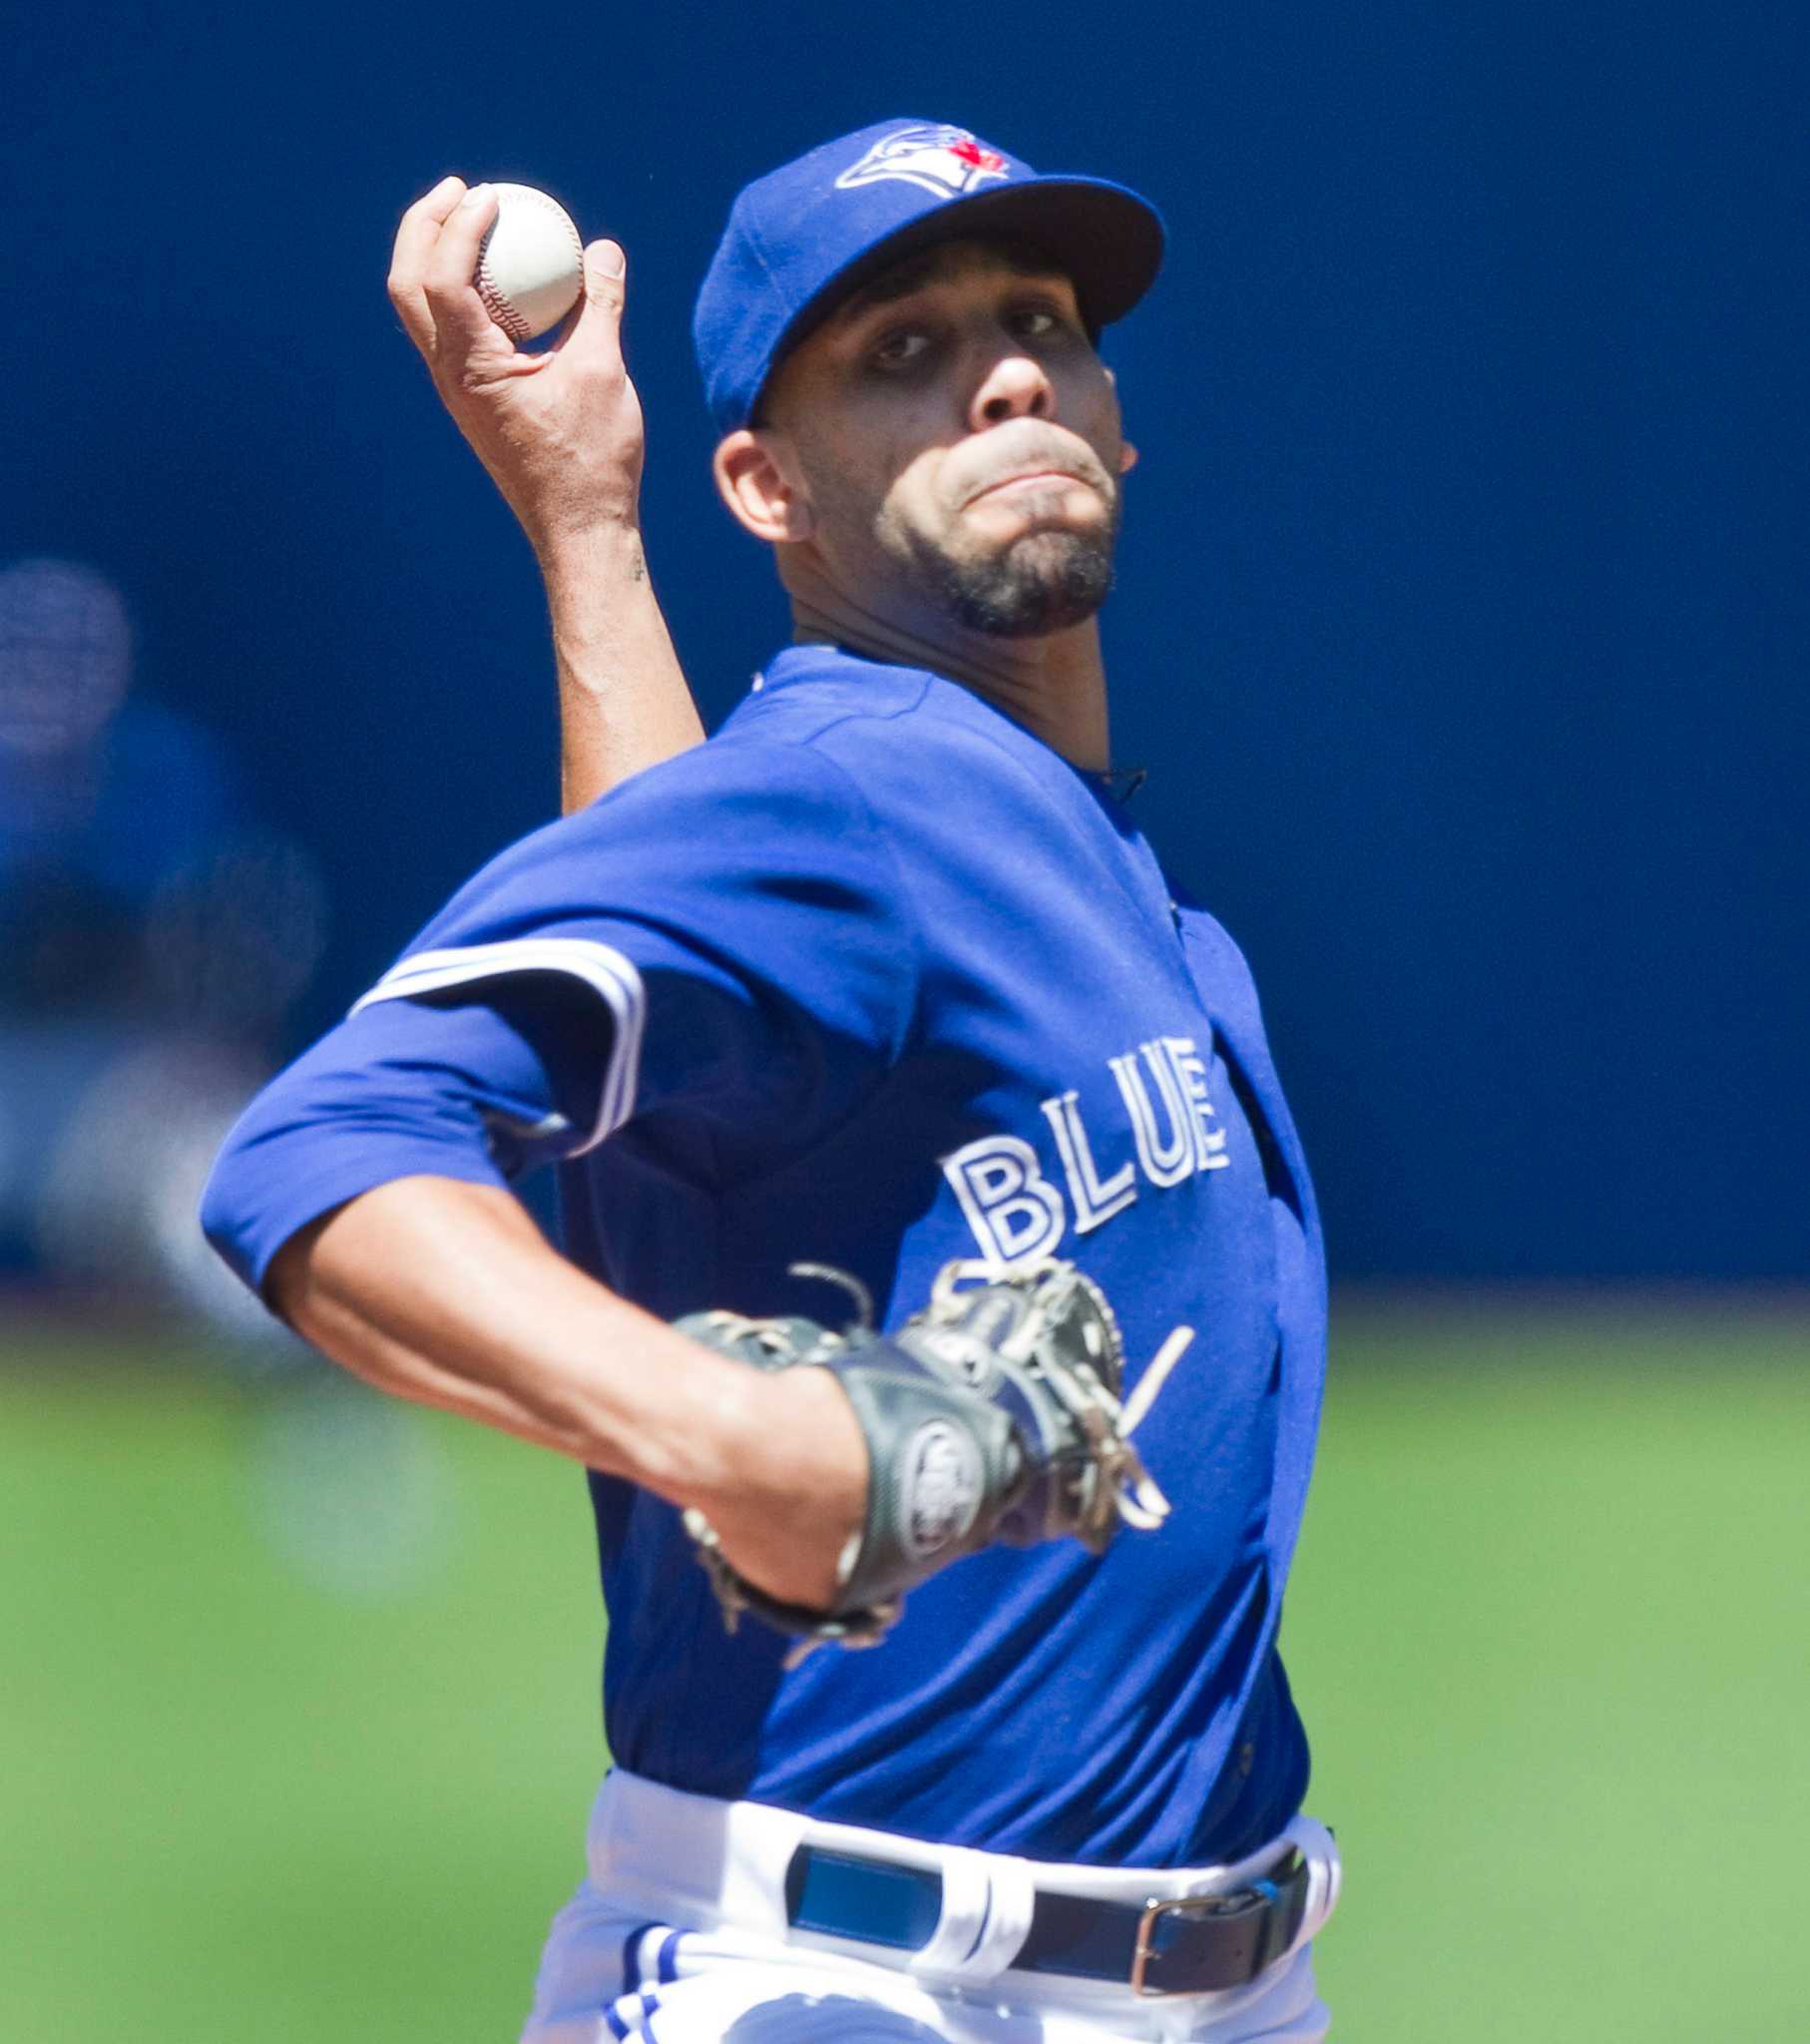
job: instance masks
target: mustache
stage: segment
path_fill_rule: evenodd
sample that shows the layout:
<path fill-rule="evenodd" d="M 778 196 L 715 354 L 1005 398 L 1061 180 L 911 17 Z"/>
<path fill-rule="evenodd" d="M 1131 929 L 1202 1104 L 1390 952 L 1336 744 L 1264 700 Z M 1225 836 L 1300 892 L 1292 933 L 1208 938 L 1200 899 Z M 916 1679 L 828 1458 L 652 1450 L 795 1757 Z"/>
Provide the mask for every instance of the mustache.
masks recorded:
<path fill-rule="evenodd" d="M 1110 503 L 1116 495 L 1115 483 L 1092 448 L 1080 437 L 1039 420 L 1010 421 L 983 434 L 952 477 L 959 508 L 998 484 L 1048 470 L 1068 475 L 1099 491 Z"/>

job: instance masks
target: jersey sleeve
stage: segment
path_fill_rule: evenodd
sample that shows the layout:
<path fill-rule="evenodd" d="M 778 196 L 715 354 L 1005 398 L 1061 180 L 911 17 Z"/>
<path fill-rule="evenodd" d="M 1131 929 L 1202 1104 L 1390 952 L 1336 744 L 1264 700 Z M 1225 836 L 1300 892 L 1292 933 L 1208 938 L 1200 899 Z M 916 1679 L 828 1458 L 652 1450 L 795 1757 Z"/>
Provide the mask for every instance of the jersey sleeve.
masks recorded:
<path fill-rule="evenodd" d="M 446 1009 L 401 1003 L 360 1010 L 332 1030 L 257 1095 L 228 1134 L 205 1192 L 200 1216 L 205 1235 L 244 1282 L 260 1292 L 276 1252 L 300 1229 L 377 1185 L 420 1174 L 502 1187 L 531 1165 L 568 1147 L 570 1127 L 552 1104 L 560 1088 L 557 1069 L 506 1012 L 473 1003 Z"/>
<path fill-rule="evenodd" d="M 520 841 L 462 889 L 361 1002 L 479 1000 L 506 1008 L 555 1067 L 576 1156 L 628 1123 L 664 1113 L 754 1138 L 767 1155 L 836 1119 L 895 1057 L 910 1027 L 916 991 L 916 947 L 893 854 L 849 771 L 806 745 L 711 742 L 626 782 L 585 811 Z"/>
<path fill-rule="evenodd" d="M 891 1068 L 913 1024 L 918 952 L 893 853 L 849 772 L 806 746 L 712 742 L 624 783 L 587 810 L 518 842 L 464 886 L 339 1027 L 261 1094 L 226 1144 L 203 1217 L 216 1246 L 254 1284 L 286 1235 L 378 1182 L 423 1172 L 500 1184 L 532 1163 L 581 1156 L 626 1126 L 683 1134 L 673 1146 L 692 1171 L 724 1184 L 811 1147 Z"/>

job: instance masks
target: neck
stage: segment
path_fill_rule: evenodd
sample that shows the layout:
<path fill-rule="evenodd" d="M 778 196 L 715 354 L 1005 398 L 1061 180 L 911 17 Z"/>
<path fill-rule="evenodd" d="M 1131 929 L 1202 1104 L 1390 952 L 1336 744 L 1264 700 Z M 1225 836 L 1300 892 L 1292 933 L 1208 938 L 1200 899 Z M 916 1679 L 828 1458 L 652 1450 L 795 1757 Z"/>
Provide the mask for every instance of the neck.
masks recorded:
<path fill-rule="evenodd" d="M 1082 771 L 1104 772 L 1111 765 L 1105 672 L 1097 622 L 1091 619 L 1078 626 L 1038 638 L 1004 639 L 965 631 L 951 623 L 926 636 L 849 602 L 839 591 L 791 589 L 795 642 L 832 643 L 881 662 L 927 669 L 959 683 L 1028 730 Z"/>

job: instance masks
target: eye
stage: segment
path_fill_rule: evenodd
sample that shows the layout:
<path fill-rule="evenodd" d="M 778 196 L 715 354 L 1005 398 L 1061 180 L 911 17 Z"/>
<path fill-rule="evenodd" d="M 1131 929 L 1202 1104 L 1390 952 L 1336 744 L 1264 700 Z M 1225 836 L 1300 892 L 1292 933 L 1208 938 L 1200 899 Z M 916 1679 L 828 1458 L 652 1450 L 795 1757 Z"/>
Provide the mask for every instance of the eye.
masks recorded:
<path fill-rule="evenodd" d="M 1041 300 L 1019 305 L 1010 313 L 1008 322 L 1014 334 L 1023 339 L 1041 339 L 1051 337 L 1066 329 L 1069 322 L 1061 308 L 1047 301 Z"/>
<path fill-rule="evenodd" d="M 900 327 L 883 334 L 870 351 L 870 361 L 881 370 L 900 370 L 918 361 L 931 346 L 930 334 L 923 327 Z"/>

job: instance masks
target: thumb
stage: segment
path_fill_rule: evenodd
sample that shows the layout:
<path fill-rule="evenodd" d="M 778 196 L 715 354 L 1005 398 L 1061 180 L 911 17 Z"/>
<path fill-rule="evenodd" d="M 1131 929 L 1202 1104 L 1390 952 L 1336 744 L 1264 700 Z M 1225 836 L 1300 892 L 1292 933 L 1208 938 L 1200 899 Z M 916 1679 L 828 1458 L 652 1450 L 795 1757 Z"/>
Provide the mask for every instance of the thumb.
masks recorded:
<path fill-rule="evenodd" d="M 619 244 L 602 239 L 587 246 L 583 253 L 583 293 L 566 332 L 561 336 L 560 347 L 596 359 L 620 356 L 620 322 L 625 296 L 626 254 Z"/>

